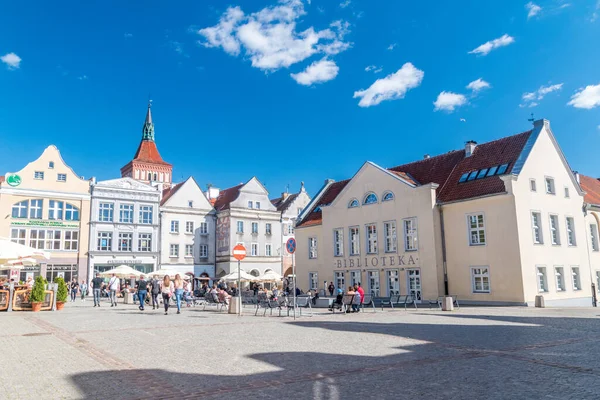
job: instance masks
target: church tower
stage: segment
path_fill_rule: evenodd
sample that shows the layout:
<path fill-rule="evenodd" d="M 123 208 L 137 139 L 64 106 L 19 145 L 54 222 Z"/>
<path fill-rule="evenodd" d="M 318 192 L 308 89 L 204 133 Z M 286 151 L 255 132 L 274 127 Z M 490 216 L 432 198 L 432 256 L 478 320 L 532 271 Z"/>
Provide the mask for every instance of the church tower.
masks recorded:
<path fill-rule="evenodd" d="M 142 138 L 133 160 L 120 169 L 122 177 L 129 177 L 145 183 L 161 183 L 166 188 L 170 187 L 172 182 L 172 165 L 164 161 L 159 153 L 155 142 L 154 125 L 152 121 L 151 106 L 150 100 L 148 107 L 145 121 L 142 130 Z"/>

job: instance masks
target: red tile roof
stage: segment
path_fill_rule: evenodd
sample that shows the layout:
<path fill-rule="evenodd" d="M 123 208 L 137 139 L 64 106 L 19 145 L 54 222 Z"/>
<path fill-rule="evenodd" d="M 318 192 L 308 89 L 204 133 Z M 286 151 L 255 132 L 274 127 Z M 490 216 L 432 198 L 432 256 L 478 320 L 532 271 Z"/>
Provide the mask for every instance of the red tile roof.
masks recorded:
<path fill-rule="evenodd" d="M 184 182 L 181 182 L 169 188 L 165 188 L 163 191 L 162 196 L 163 196 L 160 204 L 161 206 L 165 204 L 167 200 L 171 197 L 178 191 L 180 187 L 182 187 Z"/>
<path fill-rule="evenodd" d="M 289 205 L 299 196 L 296 192 L 295 194 L 291 194 L 284 198 L 285 197 L 281 197 L 274 199 L 270 200 L 272 204 L 276 207 L 278 211 L 282 212 L 286 210 Z"/>
<path fill-rule="evenodd" d="M 148 140 L 141 140 L 140 144 L 134 157 L 134 161 L 139 161 L 149 163 L 168 165 L 172 165 L 163 160 L 159 153 L 155 142 Z"/>
<path fill-rule="evenodd" d="M 584 197 L 584 201 L 589 204 L 600 205 L 600 180 L 595 178 L 589 177 L 584 175 L 580 175 L 580 184 L 582 188 L 586 193 Z"/>
<path fill-rule="evenodd" d="M 465 173 L 481 169 L 504 164 L 509 164 L 505 174 L 510 174 L 515 164 L 522 152 L 532 132 L 532 130 L 476 146 L 471 156 L 465 158 L 465 150 L 452 151 L 441 155 L 390 168 L 390 171 L 408 181 L 417 185 L 435 183 L 439 185 L 437 191 L 437 201 L 443 203 L 457 201 L 505 192 L 504 183 L 499 176 L 495 176 L 459 183 L 460 177 Z M 313 210 L 318 206 L 330 204 L 350 180 L 345 180 L 333 184 L 327 188 L 320 200 L 298 225 L 299 227 L 320 224 L 322 220 L 322 212 Z M 600 183 L 598 189 L 598 204 L 600 204 Z"/>
<path fill-rule="evenodd" d="M 239 194 L 239 189 L 245 184 L 239 184 L 239 185 L 220 191 L 219 195 L 214 203 L 214 208 L 218 211 L 226 210 L 230 208 L 230 203 L 236 199 Z"/>

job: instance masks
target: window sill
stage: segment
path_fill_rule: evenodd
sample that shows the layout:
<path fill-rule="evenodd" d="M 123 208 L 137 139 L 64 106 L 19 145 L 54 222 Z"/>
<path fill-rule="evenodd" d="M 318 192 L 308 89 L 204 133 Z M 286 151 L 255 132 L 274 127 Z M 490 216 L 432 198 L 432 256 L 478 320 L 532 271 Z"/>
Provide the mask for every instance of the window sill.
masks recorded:
<path fill-rule="evenodd" d="M 201 232 L 200 235 L 204 236 L 208 236 L 210 234 L 207 232 Z"/>
<path fill-rule="evenodd" d="M 193 235 L 193 232 L 185 232 L 186 235 Z"/>
<path fill-rule="evenodd" d="M 245 232 L 241 231 L 237 231 L 236 234 L 242 234 Z"/>
<path fill-rule="evenodd" d="M 177 255 L 170 255 L 169 258 L 173 258 L 176 259 L 180 257 Z"/>
<path fill-rule="evenodd" d="M 490 291 L 474 291 L 471 293 L 476 294 L 489 294 L 492 292 Z"/>
<path fill-rule="evenodd" d="M 200 256 L 199 259 L 204 260 L 208 259 L 208 256 Z"/>
<path fill-rule="evenodd" d="M 184 258 L 189 259 L 193 259 L 193 255 L 188 255 L 184 256 Z"/>
<path fill-rule="evenodd" d="M 179 232 L 168 232 L 171 234 L 175 235 L 179 235 Z"/>
<path fill-rule="evenodd" d="M 569 244 L 568 247 L 571 248 L 575 248 L 578 246 L 575 244 Z"/>
<path fill-rule="evenodd" d="M 265 234 L 266 236 L 270 236 L 273 234 L 270 232 L 266 232 Z"/>
<path fill-rule="evenodd" d="M 485 243 L 470 243 L 469 246 L 471 247 L 475 247 L 484 246 L 487 244 Z"/>
<path fill-rule="evenodd" d="M 537 246 L 542 246 L 545 244 L 543 242 L 539 242 L 539 243 L 534 242 L 533 244 Z"/>
<path fill-rule="evenodd" d="M 258 232 L 252 232 L 252 236 L 258 236 Z"/>

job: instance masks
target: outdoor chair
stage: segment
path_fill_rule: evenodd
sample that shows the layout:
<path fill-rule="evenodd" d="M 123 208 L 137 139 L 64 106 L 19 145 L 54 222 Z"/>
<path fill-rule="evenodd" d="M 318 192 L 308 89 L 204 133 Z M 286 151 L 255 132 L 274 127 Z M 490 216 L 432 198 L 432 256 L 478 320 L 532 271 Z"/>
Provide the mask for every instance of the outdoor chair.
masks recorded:
<path fill-rule="evenodd" d="M 393 310 L 394 306 L 395 305 L 400 305 L 401 303 L 401 296 L 399 295 L 392 295 L 386 300 L 382 300 L 381 305 L 383 311 L 384 306 L 388 306 L 389 305 Z"/>
<path fill-rule="evenodd" d="M 296 296 L 296 303 L 294 306 L 293 301 L 293 297 L 289 297 L 292 302 L 291 307 L 288 303 L 288 317 L 289 315 L 289 311 L 290 307 L 293 309 L 295 314 L 295 308 L 299 308 L 300 316 L 302 316 L 302 309 L 307 307 L 309 315 L 312 316 L 312 298 L 309 296 L 300 295 L 302 296 Z"/>
<path fill-rule="evenodd" d="M 355 296 L 356 295 L 350 294 L 345 294 L 344 296 L 343 294 L 342 302 L 340 310 L 344 314 L 351 306 L 354 300 Z M 335 308 L 336 310 L 335 303 L 332 309 L 333 313 L 335 313 Z"/>
<path fill-rule="evenodd" d="M 366 294 L 365 295 L 363 301 L 360 305 L 360 308 L 363 312 L 364 311 L 364 307 L 371 307 L 375 313 L 376 311 L 376 310 L 374 302 L 374 298 L 372 295 Z"/>
<path fill-rule="evenodd" d="M 411 295 L 407 295 L 405 296 L 404 297 L 404 301 L 401 303 L 405 306 L 404 307 L 406 311 L 408 305 L 413 305 L 416 310 L 417 308 L 417 306 L 415 298 Z"/>

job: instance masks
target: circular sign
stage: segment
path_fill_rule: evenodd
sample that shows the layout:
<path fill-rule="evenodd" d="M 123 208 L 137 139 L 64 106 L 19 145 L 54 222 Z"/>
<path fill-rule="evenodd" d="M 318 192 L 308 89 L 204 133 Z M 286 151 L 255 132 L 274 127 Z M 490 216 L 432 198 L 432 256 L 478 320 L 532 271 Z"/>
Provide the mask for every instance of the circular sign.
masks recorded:
<path fill-rule="evenodd" d="M 293 238 L 289 238 L 286 243 L 286 247 L 287 251 L 291 254 L 295 253 L 296 249 L 296 240 Z"/>
<path fill-rule="evenodd" d="M 246 256 L 246 250 L 244 246 L 240 244 L 237 244 L 233 249 L 233 257 L 239 261 L 243 260 Z"/>
<path fill-rule="evenodd" d="M 21 178 L 19 175 L 15 174 L 11 174 L 6 177 L 6 181 L 8 185 L 13 186 L 17 186 L 21 184 Z"/>

